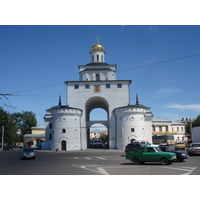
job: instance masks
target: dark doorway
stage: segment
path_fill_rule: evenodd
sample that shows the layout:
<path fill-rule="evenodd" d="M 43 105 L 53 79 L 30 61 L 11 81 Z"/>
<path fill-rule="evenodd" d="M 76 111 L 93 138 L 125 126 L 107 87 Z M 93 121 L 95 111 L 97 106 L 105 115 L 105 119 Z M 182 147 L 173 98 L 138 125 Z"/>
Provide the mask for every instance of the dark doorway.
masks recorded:
<path fill-rule="evenodd" d="M 64 139 L 61 143 L 61 150 L 67 151 L 66 150 L 66 141 Z"/>

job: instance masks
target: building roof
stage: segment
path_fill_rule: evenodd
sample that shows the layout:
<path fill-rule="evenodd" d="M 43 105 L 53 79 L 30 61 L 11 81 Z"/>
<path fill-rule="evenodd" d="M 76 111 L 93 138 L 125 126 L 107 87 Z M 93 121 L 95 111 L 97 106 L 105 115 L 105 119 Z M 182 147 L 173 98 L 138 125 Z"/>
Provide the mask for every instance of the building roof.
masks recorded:
<path fill-rule="evenodd" d="M 56 105 L 58 106 L 53 106 L 50 108 L 46 110 L 49 111 L 47 110 L 59 109 L 75 109 L 82 110 L 79 108 L 69 107 L 67 104 L 66 106 L 60 105 Z"/>
<path fill-rule="evenodd" d="M 161 119 L 157 117 L 153 117 L 151 121 L 154 122 L 160 122 L 171 123 L 171 120 L 169 120 Z"/>
<path fill-rule="evenodd" d="M 88 66 L 105 66 L 110 65 L 104 62 L 92 62 L 85 65 Z"/>
<path fill-rule="evenodd" d="M 39 125 L 36 127 L 31 127 L 31 129 L 45 129 L 45 125 Z"/>

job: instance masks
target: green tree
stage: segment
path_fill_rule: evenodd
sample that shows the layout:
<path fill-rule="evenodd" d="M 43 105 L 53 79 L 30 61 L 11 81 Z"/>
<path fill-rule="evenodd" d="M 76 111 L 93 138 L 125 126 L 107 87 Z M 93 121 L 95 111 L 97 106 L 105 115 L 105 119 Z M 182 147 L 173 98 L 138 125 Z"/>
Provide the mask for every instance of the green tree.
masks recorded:
<path fill-rule="evenodd" d="M 102 143 L 107 143 L 108 141 L 108 133 L 107 135 L 103 134 L 100 136 L 100 138 L 102 141 Z"/>
<path fill-rule="evenodd" d="M 198 115 L 194 121 L 192 123 L 192 127 L 195 127 L 200 126 L 200 115 Z M 191 134 L 191 129 L 190 122 L 187 122 L 186 127 L 185 125 L 186 133 Z"/>
<path fill-rule="evenodd" d="M 18 128 L 16 123 L 14 121 L 12 117 L 9 113 L 5 111 L 1 108 L 0 109 L 0 129 L 1 127 L 0 134 L 1 132 L 0 136 L 0 140 L 2 140 L 2 126 L 4 126 L 4 143 L 8 143 L 10 144 L 14 143 L 19 142 L 20 138 L 19 140 L 19 135 L 17 133 Z"/>
<path fill-rule="evenodd" d="M 22 111 L 20 114 L 20 112 L 12 114 L 13 119 L 14 119 L 18 126 L 18 129 L 22 130 L 21 131 L 21 140 L 23 140 L 23 136 L 26 134 L 31 134 L 31 127 L 35 127 L 37 125 L 37 121 L 34 113 L 30 111 Z"/>

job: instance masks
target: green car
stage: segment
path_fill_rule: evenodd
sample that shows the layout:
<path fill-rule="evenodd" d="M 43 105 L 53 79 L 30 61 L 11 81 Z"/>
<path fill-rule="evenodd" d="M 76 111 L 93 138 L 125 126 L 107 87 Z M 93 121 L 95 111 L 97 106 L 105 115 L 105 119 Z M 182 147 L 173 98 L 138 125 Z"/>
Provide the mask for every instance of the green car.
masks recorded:
<path fill-rule="evenodd" d="M 137 150 L 131 151 L 126 152 L 126 159 L 132 160 L 133 164 L 143 164 L 146 162 L 159 162 L 164 165 L 167 165 L 173 163 L 171 162 L 176 160 L 176 154 L 174 153 L 166 152 L 162 152 L 160 148 L 159 147 L 151 146 L 144 146 L 146 147 L 135 149 Z"/>

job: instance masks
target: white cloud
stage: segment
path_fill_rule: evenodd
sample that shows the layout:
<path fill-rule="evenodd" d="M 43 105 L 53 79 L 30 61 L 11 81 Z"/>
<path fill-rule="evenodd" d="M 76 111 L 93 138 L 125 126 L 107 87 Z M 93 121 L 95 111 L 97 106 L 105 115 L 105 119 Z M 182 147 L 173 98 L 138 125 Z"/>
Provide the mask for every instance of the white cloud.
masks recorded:
<path fill-rule="evenodd" d="M 164 89 L 157 90 L 156 93 L 159 94 L 175 94 L 180 93 L 178 94 L 182 93 L 182 90 L 181 90 L 177 88 L 162 88 Z"/>
<path fill-rule="evenodd" d="M 146 61 L 145 64 L 149 64 L 153 62 L 155 60 L 153 59 Z"/>
<path fill-rule="evenodd" d="M 186 105 L 176 104 L 172 104 L 165 107 L 168 108 L 174 108 L 184 110 L 185 110 L 200 111 L 200 104 L 194 104 Z"/>

